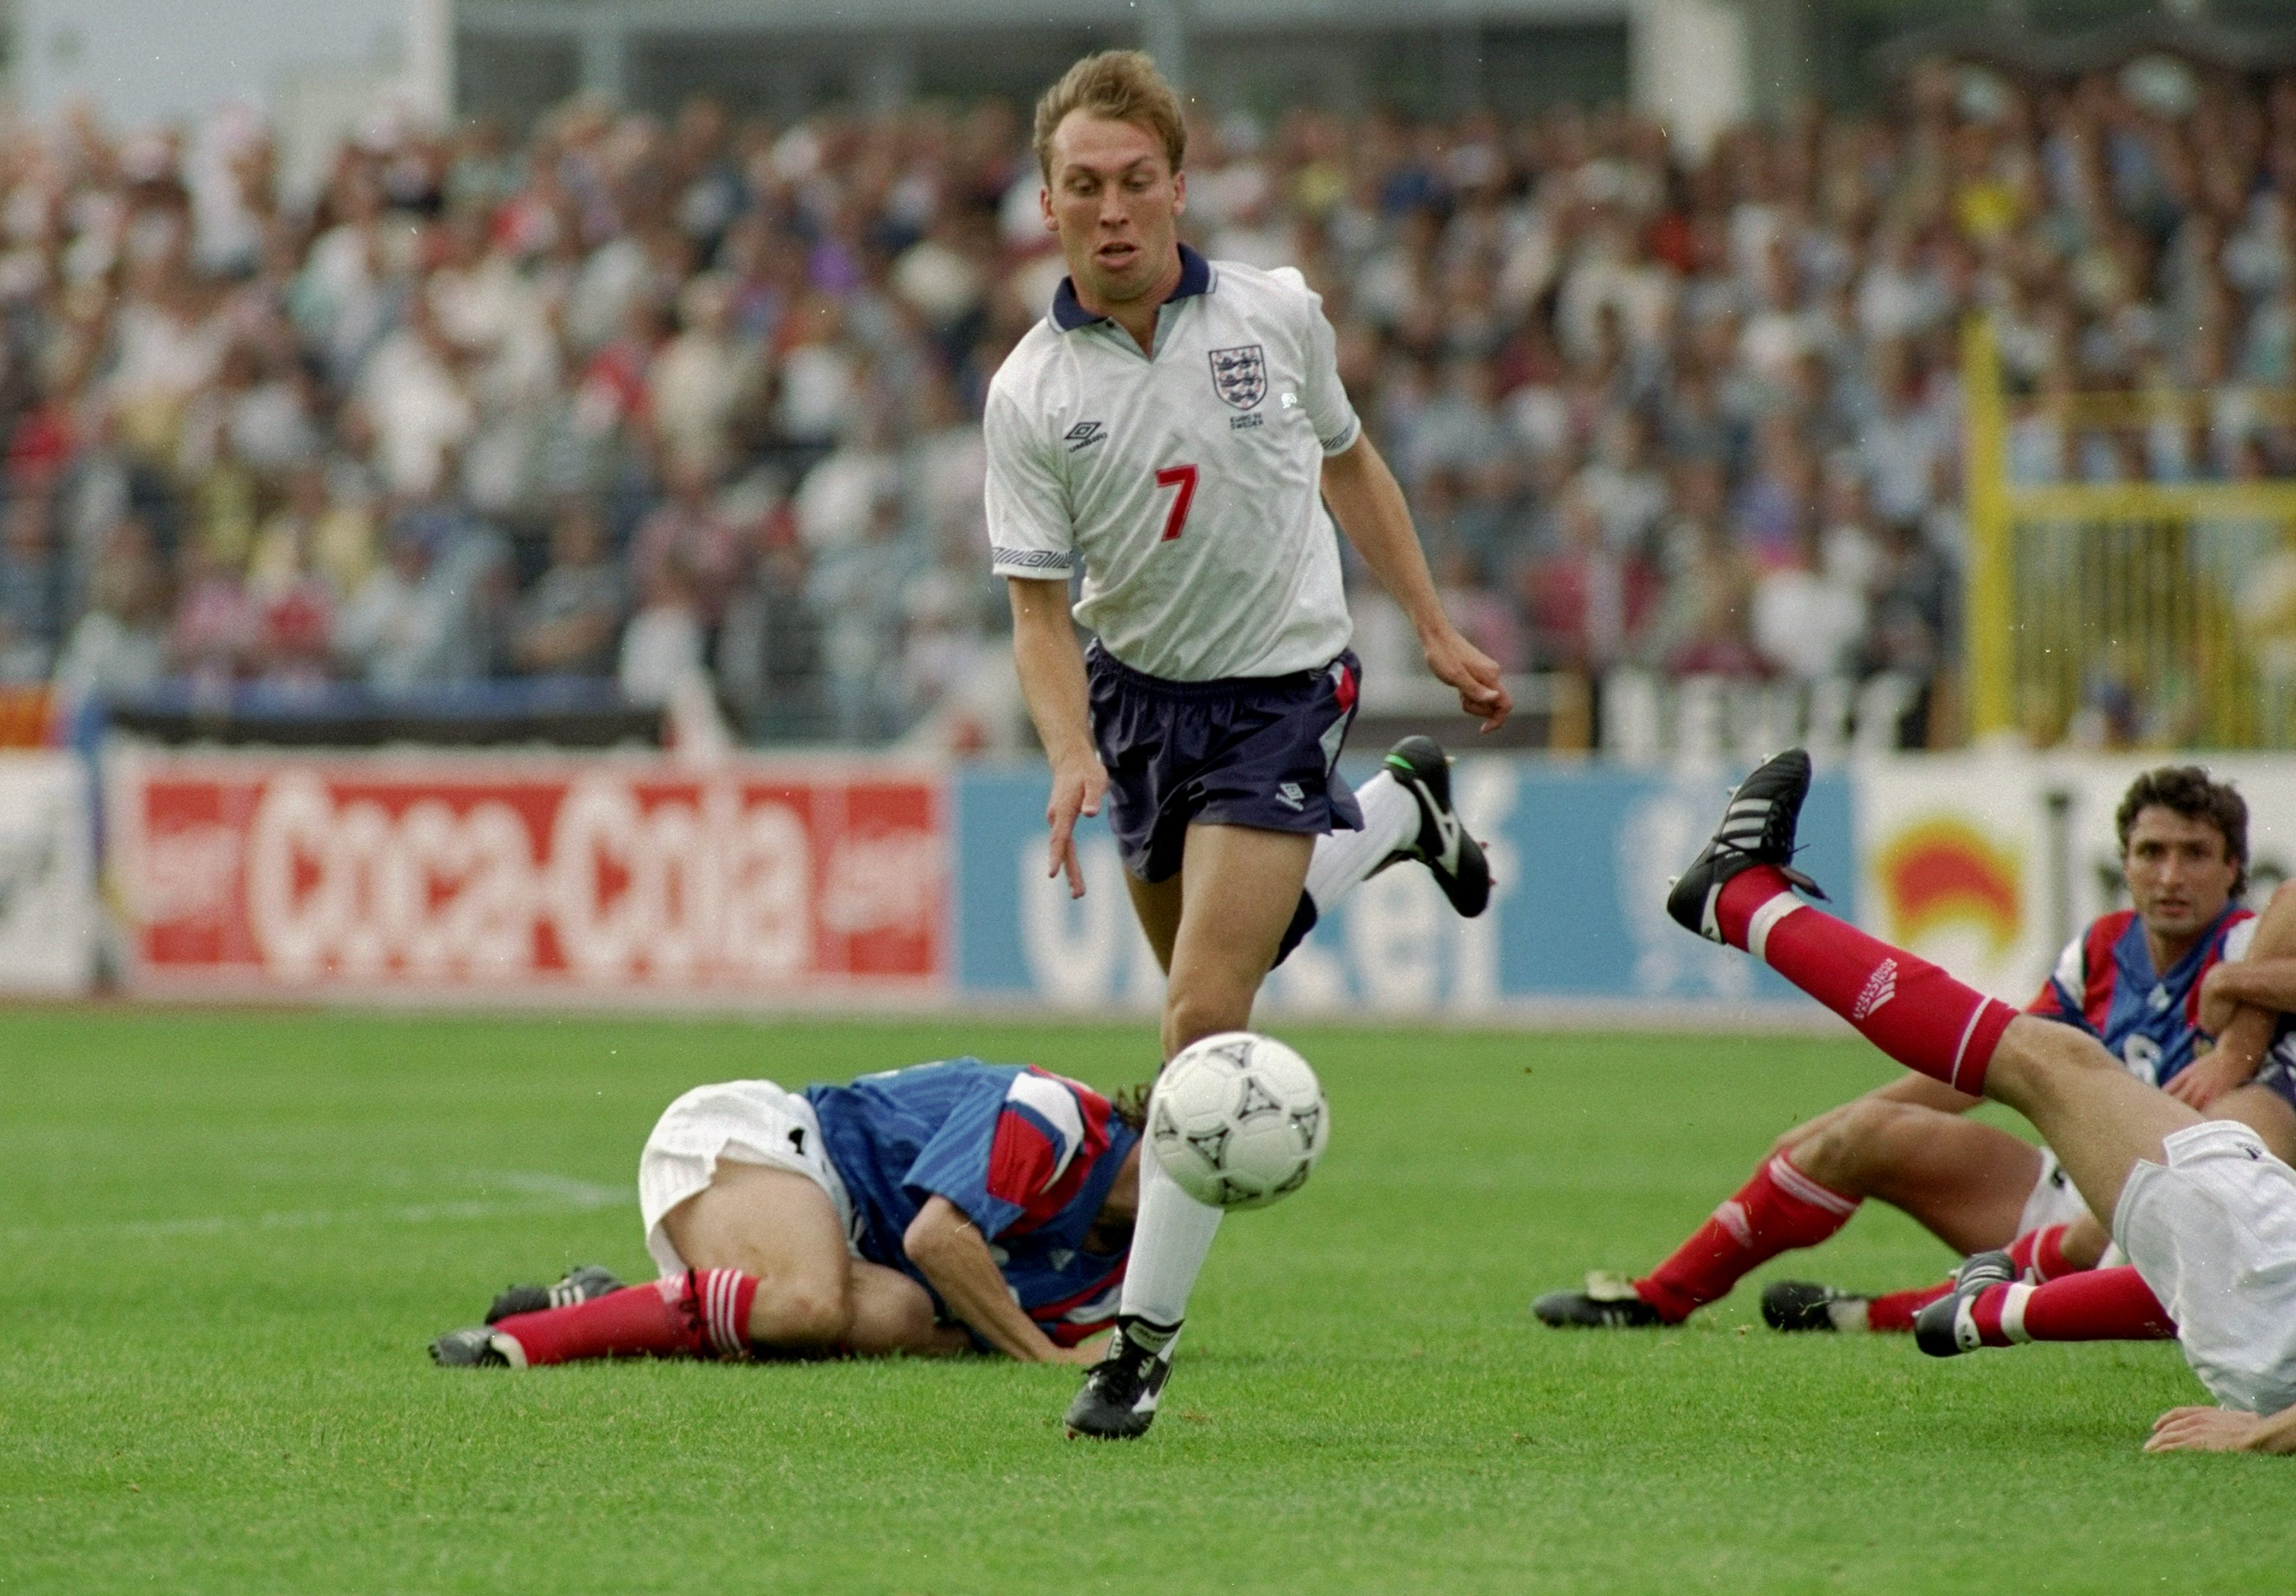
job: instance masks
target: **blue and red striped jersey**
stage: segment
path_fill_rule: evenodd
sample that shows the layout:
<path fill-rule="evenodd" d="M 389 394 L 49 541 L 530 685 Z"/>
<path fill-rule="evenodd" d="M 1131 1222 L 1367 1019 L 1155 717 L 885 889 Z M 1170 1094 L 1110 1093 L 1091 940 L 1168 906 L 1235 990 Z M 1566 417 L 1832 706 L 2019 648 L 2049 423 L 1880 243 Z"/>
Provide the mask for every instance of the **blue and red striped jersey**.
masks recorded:
<path fill-rule="evenodd" d="M 1128 1255 L 1086 1252 L 1086 1235 L 1138 1134 L 1120 1121 L 1108 1100 L 1086 1086 L 1040 1069 L 960 1058 L 859 1078 L 848 1085 L 809 1085 L 804 1094 L 816 1109 L 826 1152 L 848 1186 L 861 1227 L 862 1256 L 926 1281 L 906 1257 L 902 1239 L 929 1198 L 939 1195 L 967 1215 L 987 1240 L 1018 1303 L 1058 1345 L 1071 1345 L 1112 1322 Z"/>
<path fill-rule="evenodd" d="M 2067 946 L 2048 981 L 2028 1008 L 2030 1012 L 2079 1027 L 2103 1042 L 2134 1076 L 2160 1086 L 2189 1066 L 2196 1056 L 2201 986 L 2209 970 L 2220 962 L 2242 958 L 2254 933 L 2255 915 L 2236 903 L 2228 906 L 2168 972 L 2154 971 L 2144 926 L 2133 911 L 2124 910 L 2101 916 Z"/>

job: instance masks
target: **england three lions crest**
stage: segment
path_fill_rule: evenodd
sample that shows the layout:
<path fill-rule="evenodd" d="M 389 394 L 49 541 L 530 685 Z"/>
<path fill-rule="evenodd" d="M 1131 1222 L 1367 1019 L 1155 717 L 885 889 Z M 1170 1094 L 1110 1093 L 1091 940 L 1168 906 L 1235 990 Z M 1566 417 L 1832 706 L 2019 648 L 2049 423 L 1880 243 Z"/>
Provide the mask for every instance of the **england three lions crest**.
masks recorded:
<path fill-rule="evenodd" d="M 1240 410 L 1250 410 L 1260 404 L 1267 391 L 1267 373 L 1262 345 L 1251 345 L 1210 350 L 1209 356 L 1216 391 L 1226 404 Z"/>

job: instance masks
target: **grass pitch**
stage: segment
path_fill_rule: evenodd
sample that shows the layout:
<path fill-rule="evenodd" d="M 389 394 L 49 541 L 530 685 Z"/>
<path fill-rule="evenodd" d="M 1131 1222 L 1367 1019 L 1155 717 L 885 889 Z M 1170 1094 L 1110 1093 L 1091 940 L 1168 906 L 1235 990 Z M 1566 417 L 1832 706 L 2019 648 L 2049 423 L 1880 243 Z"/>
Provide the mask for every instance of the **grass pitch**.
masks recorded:
<path fill-rule="evenodd" d="M 2139 1455 L 2152 1415 L 2202 1395 L 2170 1346 L 2034 1348 L 1931 1363 L 1900 1338 L 1778 1338 L 1759 1326 L 1751 1289 L 1677 1332 L 1566 1335 L 1531 1322 L 1527 1300 L 1594 1265 L 1646 1266 L 1736 1185 L 1784 1125 L 1888 1077 L 1889 1067 L 1853 1043 L 1730 1038 L 1459 1035 L 1285 1027 L 1320 1068 L 1335 1109 L 1332 1150 L 1300 1199 L 1228 1222 L 1204 1281 L 1157 1429 L 1128 1447 L 1063 1443 L 1055 1428 L 1075 1373 L 988 1361 L 754 1367 L 631 1363 L 521 1372 L 434 1370 L 422 1350 L 433 1332 L 474 1321 L 499 1286 L 594 1259 L 644 1278 L 632 1170 L 652 1117 L 685 1086 L 747 1073 L 795 1084 L 964 1052 L 1034 1060 L 1106 1086 L 1139 1076 L 1153 1048 L 1147 1027 L 683 1022 L 35 1011 L 0 1014 L 0 1587 L 7 1590 L 1140 1592 L 2279 1589 L 2288 1578 L 2292 1460 Z M 1823 1253 L 1772 1269 L 1881 1289 L 1941 1277 L 1948 1258 L 1905 1219 L 1872 1209 Z"/>

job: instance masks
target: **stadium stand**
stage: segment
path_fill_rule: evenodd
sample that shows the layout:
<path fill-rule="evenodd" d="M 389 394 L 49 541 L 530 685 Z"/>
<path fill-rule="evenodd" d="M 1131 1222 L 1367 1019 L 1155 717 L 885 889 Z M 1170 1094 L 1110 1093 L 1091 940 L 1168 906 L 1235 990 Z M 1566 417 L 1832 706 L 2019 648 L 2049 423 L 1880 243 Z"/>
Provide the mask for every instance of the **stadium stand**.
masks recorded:
<path fill-rule="evenodd" d="M 700 99 L 666 120 L 571 103 L 514 142 L 483 125 L 438 136 L 383 123 L 343 152 L 309 208 L 283 201 L 266 127 L 241 112 L 184 131 L 116 136 L 83 117 L 0 135 L 0 685 L 52 684 L 68 722 L 87 703 L 344 702 L 347 687 L 395 708 L 498 679 L 587 678 L 645 708 L 702 680 L 742 738 L 997 748 L 1017 737 L 998 587 L 984 576 L 978 404 L 988 377 L 1058 280 L 1020 113 L 1005 103 L 742 122 Z M 1918 744 L 1962 737 L 1964 320 L 1982 309 L 2013 395 L 2210 389 L 2220 399 L 2167 457 L 2010 417 L 1999 449 L 2018 482 L 2291 474 L 2296 446 L 2287 409 L 2221 398 L 2296 381 L 2296 75 L 1910 67 L 1886 113 L 1817 115 L 1726 134 L 1696 160 L 1623 111 L 1346 119 L 1312 110 L 1201 123 L 1191 146 L 1190 228 L 1211 256 L 1301 266 L 1337 322 L 1349 387 L 1401 478 L 1462 624 L 1511 672 L 1543 674 L 1558 741 L 1595 737 L 1587 683 L 1891 681 L 1892 733 Z M 2154 711 L 2074 682 L 2043 736 L 2142 741 Z M 1410 675 L 1406 634 L 1366 593 L 1361 644 L 1374 684 Z"/>

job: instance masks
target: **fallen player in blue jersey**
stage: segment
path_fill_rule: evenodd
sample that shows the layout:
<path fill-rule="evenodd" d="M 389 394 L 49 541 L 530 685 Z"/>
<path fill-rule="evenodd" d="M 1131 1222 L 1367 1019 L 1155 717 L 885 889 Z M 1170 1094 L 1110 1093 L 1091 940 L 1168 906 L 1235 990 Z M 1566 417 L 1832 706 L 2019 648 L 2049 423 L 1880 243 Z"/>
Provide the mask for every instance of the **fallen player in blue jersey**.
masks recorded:
<path fill-rule="evenodd" d="M 791 1093 L 766 1080 L 696 1087 L 670 1104 L 641 1154 L 638 1186 L 648 1247 L 661 1273 L 655 1284 L 626 1288 L 602 1267 L 578 1268 L 553 1287 L 513 1287 L 498 1297 L 486 1324 L 441 1335 L 430 1349 L 439 1364 L 520 1366 L 630 1355 L 716 1357 L 929 1355 L 992 1349 L 1025 1361 L 1092 1363 L 1080 1343 L 1113 1322 L 1137 1207 L 1142 1092 L 1110 1100 L 1078 1083 L 1034 1068 L 955 1059 Z"/>

